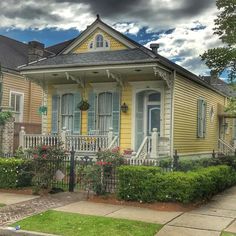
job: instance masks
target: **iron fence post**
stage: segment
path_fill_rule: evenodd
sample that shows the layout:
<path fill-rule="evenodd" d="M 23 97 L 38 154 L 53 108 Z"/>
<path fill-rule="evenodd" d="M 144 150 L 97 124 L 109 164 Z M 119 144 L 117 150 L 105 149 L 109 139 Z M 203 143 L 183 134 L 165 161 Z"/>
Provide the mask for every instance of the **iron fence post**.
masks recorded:
<path fill-rule="evenodd" d="M 74 147 L 72 145 L 72 150 L 69 152 L 71 153 L 70 160 L 70 171 L 69 186 L 69 192 L 74 192 L 75 180 L 75 155 Z"/>
<path fill-rule="evenodd" d="M 179 168 L 179 157 L 176 149 L 175 152 L 175 153 L 173 157 L 174 161 L 173 159 L 173 168 L 176 172 Z"/>

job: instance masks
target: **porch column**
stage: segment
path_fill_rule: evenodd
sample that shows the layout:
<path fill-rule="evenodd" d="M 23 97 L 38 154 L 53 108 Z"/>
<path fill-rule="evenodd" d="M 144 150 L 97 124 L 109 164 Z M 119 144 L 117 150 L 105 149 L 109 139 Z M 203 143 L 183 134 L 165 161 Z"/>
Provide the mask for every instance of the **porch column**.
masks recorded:
<path fill-rule="evenodd" d="M 66 127 L 63 127 L 61 133 L 61 140 L 63 148 L 66 148 L 66 135 L 67 131 L 66 133 Z"/>
<path fill-rule="evenodd" d="M 158 158 L 158 135 L 157 128 L 153 128 L 152 136 L 150 137 L 152 137 L 151 140 L 151 148 L 152 146 L 151 150 L 151 154 L 150 157 L 153 158 Z"/>
<path fill-rule="evenodd" d="M 20 131 L 19 134 L 19 147 L 22 147 L 24 150 L 24 135 L 26 134 L 25 129 L 26 128 L 22 126 Z"/>
<path fill-rule="evenodd" d="M 111 144 L 111 143 L 113 139 L 113 128 L 110 127 L 109 129 L 108 136 L 108 145 Z"/>

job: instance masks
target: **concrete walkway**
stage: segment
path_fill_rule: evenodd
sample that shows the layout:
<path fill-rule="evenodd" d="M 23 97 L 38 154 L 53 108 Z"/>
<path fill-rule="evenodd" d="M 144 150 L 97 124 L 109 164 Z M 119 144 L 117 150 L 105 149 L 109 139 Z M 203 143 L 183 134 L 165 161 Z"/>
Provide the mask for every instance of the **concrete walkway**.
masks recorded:
<path fill-rule="evenodd" d="M 20 194 L 8 193 L 0 192 L 0 203 L 7 205 L 14 204 L 30 200 L 37 198 L 38 198 L 38 196 L 34 196 L 30 195 Z"/>
<path fill-rule="evenodd" d="M 158 234 L 157 232 L 157 236 L 203 236 L 219 236 L 223 230 L 229 232 L 236 233 L 236 187 L 234 187 L 214 197 L 211 202 L 195 210 L 186 213 L 180 212 L 169 212 L 152 210 L 143 208 L 108 204 L 87 202 L 88 201 L 82 201 L 63 206 L 53 210 L 68 212 L 109 217 L 127 219 L 142 221 L 146 222 L 163 224 L 164 226 Z"/>

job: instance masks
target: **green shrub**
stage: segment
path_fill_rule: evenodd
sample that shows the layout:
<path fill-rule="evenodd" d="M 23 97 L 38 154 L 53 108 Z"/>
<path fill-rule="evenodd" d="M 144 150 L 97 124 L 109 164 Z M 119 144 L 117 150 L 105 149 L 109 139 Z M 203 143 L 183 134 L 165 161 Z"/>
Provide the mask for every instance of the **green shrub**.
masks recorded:
<path fill-rule="evenodd" d="M 11 158 L 0 158 L 0 188 L 10 188 L 23 187 L 30 186 L 31 184 L 32 176 L 31 167 L 31 162 L 29 161 L 19 159 Z"/>
<path fill-rule="evenodd" d="M 160 201 L 169 201 L 176 202 L 176 201 L 185 203 L 198 201 L 209 198 L 213 195 L 236 183 L 236 173 L 230 166 L 215 166 L 204 168 L 189 172 L 166 172 L 168 173 L 161 172 L 159 168 L 153 167 L 131 166 L 123 166 L 118 169 L 118 174 L 119 182 L 117 190 L 118 197 L 124 200 L 130 200 L 147 202 Z"/>

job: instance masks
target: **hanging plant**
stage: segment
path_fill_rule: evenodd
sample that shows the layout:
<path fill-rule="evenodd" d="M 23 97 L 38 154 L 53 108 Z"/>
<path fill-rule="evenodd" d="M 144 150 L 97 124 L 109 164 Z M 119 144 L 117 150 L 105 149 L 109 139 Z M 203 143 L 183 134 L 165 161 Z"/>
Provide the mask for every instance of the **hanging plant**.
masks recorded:
<path fill-rule="evenodd" d="M 87 111 L 89 109 L 90 105 L 87 100 L 82 99 L 80 103 L 79 103 L 77 107 L 82 111 Z"/>
<path fill-rule="evenodd" d="M 40 115 L 46 115 L 47 113 L 47 107 L 45 106 L 40 106 L 38 112 L 39 110 Z"/>

